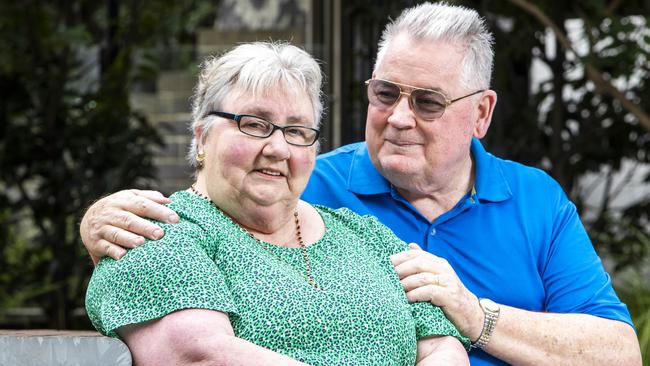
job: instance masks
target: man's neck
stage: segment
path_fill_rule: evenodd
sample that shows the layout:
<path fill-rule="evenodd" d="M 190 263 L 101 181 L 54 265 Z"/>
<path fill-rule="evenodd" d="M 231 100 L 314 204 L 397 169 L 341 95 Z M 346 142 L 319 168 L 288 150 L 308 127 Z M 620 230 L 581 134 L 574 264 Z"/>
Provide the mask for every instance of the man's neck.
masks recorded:
<path fill-rule="evenodd" d="M 431 184 L 424 189 L 416 190 L 407 190 L 396 186 L 397 191 L 408 201 L 424 216 L 431 222 L 435 221 L 441 215 L 449 211 L 474 187 L 475 173 L 474 160 L 470 157 L 454 174 L 442 174 L 437 177 L 431 177 Z"/>

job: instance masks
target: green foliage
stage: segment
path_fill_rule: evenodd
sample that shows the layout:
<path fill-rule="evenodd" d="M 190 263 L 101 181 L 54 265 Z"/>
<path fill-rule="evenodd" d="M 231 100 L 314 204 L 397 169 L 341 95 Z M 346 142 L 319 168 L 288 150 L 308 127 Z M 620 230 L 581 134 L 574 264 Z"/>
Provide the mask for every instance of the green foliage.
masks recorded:
<path fill-rule="evenodd" d="M 650 361 L 650 284 L 647 279 L 650 274 L 650 259 L 646 258 L 643 264 L 629 267 L 623 272 L 619 273 L 619 277 L 624 278 L 621 284 L 617 287 L 617 291 L 622 300 L 626 303 L 631 314 L 635 325 L 640 346 L 643 360 Z M 646 236 L 645 243 L 650 243 L 650 236 Z"/>
<path fill-rule="evenodd" d="M 620 174 L 625 162 L 650 163 L 650 131 L 642 127 L 635 116 L 622 107 L 621 100 L 613 97 L 586 71 L 588 67 L 597 70 L 605 80 L 615 85 L 630 100 L 648 113 L 650 90 L 649 76 L 650 43 L 641 35 L 648 32 L 647 5 L 629 3 L 625 6 L 596 1 L 580 2 L 534 2 L 564 34 L 574 41 L 572 45 L 578 55 L 566 49 L 541 21 L 512 4 L 486 7 L 496 38 L 496 61 L 493 87 L 500 95 L 490 132 L 485 140 L 492 151 L 501 156 L 545 169 L 561 184 L 582 212 L 589 208 L 592 218 L 585 222 L 596 246 L 604 252 L 613 253 L 621 266 L 632 264 L 648 253 L 646 247 L 635 244 L 634 233 L 648 233 L 650 225 L 648 200 L 642 198 L 622 210 L 614 210 L 612 204 L 628 182 L 613 184 L 616 174 Z M 593 188 L 577 184 L 585 174 L 606 172 L 605 190 L 596 207 L 585 207 L 587 201 L 593 198 Z M 533 79 L 539 80 L 539 85 L 532 85 Z"/>
<path fill-rule="evenodd" d="M 71 311 L 83 305 L 86 282 L 92 267 L 79 239 L 77 224 L 85 207 L 94 199 L 106 193 L 129 187 L 146 187 L 153 174 L 152 147 L 162 144 L 159 136 L 143 115 L 132 109 L 129 103 L 129 91 L 135 82 L 147 81 L 156 75 L 158 61 L 147 51 L 159 47 L 161 34 L 167 38 L 184 28 L 176 15 L 177 23 L 171 22 L 166 15 L 188 12 L 195 2 L 178 3 L 170 0 L 125 2 L 114 0 L 95 2 L 83 0 L 61 2 L 39 1 L 20 2 L 0 0 L 0 142 L 0 312 L 0 319 L 5 308 L 12 306 L 40 306 L 46 310 L 47 323 L 40 325 L 52 328 L 72 328 L 85 326 L 72 321 Z"/>

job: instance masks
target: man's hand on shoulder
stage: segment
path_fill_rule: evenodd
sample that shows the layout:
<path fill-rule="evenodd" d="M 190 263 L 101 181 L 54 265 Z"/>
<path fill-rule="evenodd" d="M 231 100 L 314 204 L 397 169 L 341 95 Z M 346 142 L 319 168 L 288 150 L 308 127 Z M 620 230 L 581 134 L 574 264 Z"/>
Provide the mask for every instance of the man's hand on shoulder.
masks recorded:
<path fill-rule="evenodd" d="M 130 189 L 114 193 L 99 200 L 89 207 L 80 224 L 80 232 L 83 243 L 96 264 L 101 257 L 109 256 L 117 260 L 127 253 L 125 248 L 133 248 L 144 243 L 145 237 L 154 240 L 161 239 L 164 235 L 163 229 L 147 220 L 147 218 L 167 223 L 177 223 L 179 219 L 178 215 L 172 210 L 162 205 L 172 202 L 158 191 Z"/>
<path fill-rule="evenodd" d="M 421 249 L 416 243 L 409 244 L 410 249 L 393 255 L 390 259 L 405 291 L 409 302 L 430 302 L 441 308 L 447 317 L 463 335 L 474 341 L 478 339 L 483 327 L 484 314 L 480 307 L 478 298 L 466 288 L 451 266 L 444 258 L 438 257 Z"/>

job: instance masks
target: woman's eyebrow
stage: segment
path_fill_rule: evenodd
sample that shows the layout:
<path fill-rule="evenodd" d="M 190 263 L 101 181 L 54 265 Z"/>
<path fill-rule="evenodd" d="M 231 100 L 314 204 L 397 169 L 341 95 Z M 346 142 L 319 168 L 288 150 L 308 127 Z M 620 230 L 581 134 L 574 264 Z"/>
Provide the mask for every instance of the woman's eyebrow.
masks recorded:
<path fill-rule="evenodd" d="M 243 109 L 247 111 L 240 114 L 249 114 L 257 116 L 274 123 L 279 123 L 291 125 L 292 124 L 308 125 L 310 122 L 308 118 L 304 116 L 289 116 L 284 120 L 280 121 L 275 118 L 272 112 L 266 109 L 258 107 L 254 107 L 249 109 Z"/>

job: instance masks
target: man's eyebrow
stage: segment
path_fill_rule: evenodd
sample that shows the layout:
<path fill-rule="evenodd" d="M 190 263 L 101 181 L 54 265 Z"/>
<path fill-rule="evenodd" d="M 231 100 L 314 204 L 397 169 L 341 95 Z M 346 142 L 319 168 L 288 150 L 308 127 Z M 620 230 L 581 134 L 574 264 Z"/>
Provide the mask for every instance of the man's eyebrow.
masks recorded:
<path fill-rule="evenodd" d="M 415 88 L 429 90 L 433 91 L 438 92 L 444 95 L 444 93 L 443 89 L 438 86 L 427 86 L 423 87 L 417 87 Z"/>

